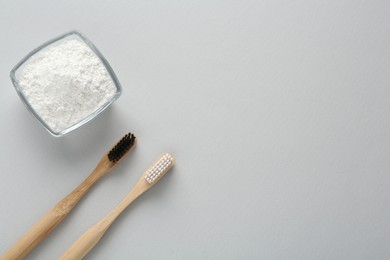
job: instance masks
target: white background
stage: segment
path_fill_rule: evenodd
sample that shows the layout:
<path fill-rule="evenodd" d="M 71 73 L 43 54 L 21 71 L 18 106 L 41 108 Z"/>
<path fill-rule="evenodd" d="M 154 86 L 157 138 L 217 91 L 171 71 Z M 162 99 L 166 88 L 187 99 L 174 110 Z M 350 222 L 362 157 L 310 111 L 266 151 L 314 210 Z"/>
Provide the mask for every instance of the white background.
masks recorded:
<path fill-rule="evenodd" d="M 69 216 L 27 259 L 55 259 L 89 227 L 100 219 L 126 195 L 150 163 L 162 152 L 170 152 L 177 158 L 177 165 L 160 183 L 134 203 L 117 221 L 87 259 L 390 259 L 390 217 L 390 1 L 216 1 L 49 1 L 32 1 L 2 1 L 0 8 L 1 55 L 0 64 L 0 139 L 1 168 L 0 195 L 0 253 L 4 252 L 42 215 L 86 177 L 103 154 L 127 131 L 135 132 L 139 141 L 136 150 L 113 172 L 94 187 Z M 9 79 L 10 69 L 29 51 L 46 41 L 73 29 L 81 31 L 98 47 L 114 69 L 124 89 L 123 95 L 112 107 L 93 122 L 61 139 L 52 138 L 23 106 Z"/>

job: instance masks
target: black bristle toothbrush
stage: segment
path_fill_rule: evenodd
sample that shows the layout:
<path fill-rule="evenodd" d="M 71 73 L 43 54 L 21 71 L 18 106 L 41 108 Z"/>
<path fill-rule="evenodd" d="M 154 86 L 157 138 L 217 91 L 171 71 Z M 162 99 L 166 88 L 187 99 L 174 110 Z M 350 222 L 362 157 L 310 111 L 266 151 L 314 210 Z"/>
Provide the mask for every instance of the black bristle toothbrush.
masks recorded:
<path fill-rule="evenodd" d="M 135 146 L 136 142 L 136 138 L 132 133 L 128 133 L 106 154 L 102 157 L 96 167 L 92 172 L 82 183 L 63 199 L 59 202 L 43 216 L 42 216 L 40 220 L 15 243 L 0 259 L 4 260 L 13 259 L 22 259 L 27 255 L 52 231 L 71 211 L 79 201 L 91 188 L 96 182 L 116 167 L 119 163 Z"/>

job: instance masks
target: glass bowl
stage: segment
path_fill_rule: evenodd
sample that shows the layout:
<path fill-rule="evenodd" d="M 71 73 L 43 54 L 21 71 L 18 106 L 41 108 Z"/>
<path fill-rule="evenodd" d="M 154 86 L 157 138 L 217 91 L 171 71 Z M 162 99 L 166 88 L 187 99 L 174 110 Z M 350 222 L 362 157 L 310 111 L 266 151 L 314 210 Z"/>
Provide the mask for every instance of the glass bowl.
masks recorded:
<path fill-rule="evenodd" d="M 115 101 L 119 98 L 122 92 L 122 88 L 113 70 L 107 61 L 97 48 L 93 44 L 90 40 L 87 39 L 84 35 L 77 31 L 72 31 L 67 33 L 50 40 L 33 50 L 29 53 L 19 62 L 15 66 L 11 71 L 10 75 L 11 79 L 16 91 L 24 104 L 31 113 L 48 132 L 52 135 L 56 137 L 60 137 L 70 132 L 75 130 L 89 122 L 100 114 Z M 116 89 L 114 96 L 107 102 L 101 106 L 96 110 L 90 114 L 80 121 L 58 132 L 53 130 L 41 117 L 34 109 L 28 101 L 23 92 L 19 84 L 19 77 L 23 67 L 31 57 L 42 50 L 50 46 L 53 46 L 62 42 L 71 39 L 75 39 L 80 40 L 86 44 L 94 53 L 100 60 L 106 69 Z"/>

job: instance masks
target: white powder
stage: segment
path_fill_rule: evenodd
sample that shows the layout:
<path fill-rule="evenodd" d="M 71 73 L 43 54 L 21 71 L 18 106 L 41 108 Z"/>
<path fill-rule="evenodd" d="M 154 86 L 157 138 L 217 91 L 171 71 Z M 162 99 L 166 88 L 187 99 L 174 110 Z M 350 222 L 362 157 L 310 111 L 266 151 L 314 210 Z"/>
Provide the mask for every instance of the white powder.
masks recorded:
<path fill-rule="evenodd" d="M 19 79 L 19 85 L 27 100 L 36 112 L 47 124 L 54 132 L 59 133 L 84 119 L 89 115 L 112 99 L 116 92 L 116 88 L 107 70 L 95 53 L 83 42 L 79 40 L 66 40 L 56 45 L 49 47 L 33 55 L 22 68 Z"/>

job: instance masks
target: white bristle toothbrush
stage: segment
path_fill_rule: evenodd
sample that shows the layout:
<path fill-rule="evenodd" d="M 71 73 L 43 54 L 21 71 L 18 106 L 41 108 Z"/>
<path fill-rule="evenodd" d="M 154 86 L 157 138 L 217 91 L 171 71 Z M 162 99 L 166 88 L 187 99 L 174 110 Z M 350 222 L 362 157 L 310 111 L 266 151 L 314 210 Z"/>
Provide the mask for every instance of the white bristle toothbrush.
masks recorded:
<path fill-rule="evenodd" d="M 94 184 L 104 176 L 113 170 L 122 160 L 135 146 L 136 142 L 136 138 L 132 133 L 128 133 L 106 154 L 102 157 L 96 167 L 88 177 L 76 188 L 69 194 L 59 202 L 36 222 L 34 226 L 29 229 L 12 247 L 8 249 L 3 256 L 0 256 L 0 260 L 8 260 L 23 259 L 69 214 L 83 196 L 91 189 Z"/>
<path fill-rule="evenodd" d="M 112 210 L 109 214 L 89 229 L 60 257 L 60 260 L 77 260 L 81 259 L 95 246 L 115 220 L 133 201 L 157 183 L 168 171 L 175 163 L 175 159 L 170 154 L 166 153 L 160 156 L 146 171 L 136 184 L 129 194 L 121 201 L 117 207 Z"/>

